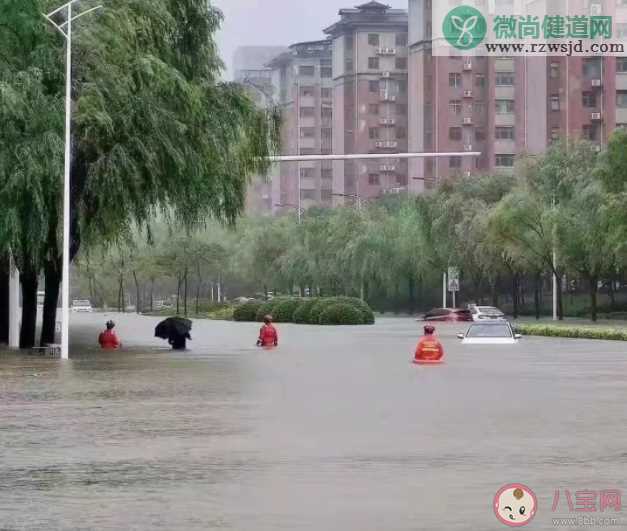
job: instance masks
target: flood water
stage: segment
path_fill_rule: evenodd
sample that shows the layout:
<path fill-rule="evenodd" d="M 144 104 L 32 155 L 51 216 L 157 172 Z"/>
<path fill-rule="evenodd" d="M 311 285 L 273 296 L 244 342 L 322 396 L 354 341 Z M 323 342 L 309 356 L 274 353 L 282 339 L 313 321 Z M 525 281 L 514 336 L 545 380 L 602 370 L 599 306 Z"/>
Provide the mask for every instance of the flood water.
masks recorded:
<path fill-rule="evenodd" d="M 621 489 L 627 497 L 627 343 L 525 338 L 517 346 L 484 348 L 460 346 L 454 336 L 460 327 L 440 327 L 447 356 L 446 365 L 422 368 L 409 363 L 418 335 L 418 324 L 410 319 L 381 319 L 374 327 L 336 328 L 279 325 L 281 346 L 272 352 L 254 348 L 258 325 L 195 321 L 188 352 L 171 353 L 163 342 L 150 336 L 158 319 L 114 315 L 126 351 L 102 354 L 92 347 L 98 327 L 112 315 L 73 315 L 72 361 L 67 362 L 6 354 L 0 357 L 0 529 L 28 529 L 330 531 L 505 530 L 492 513 L 493 495 L 503 484 L 521 482 L 536 491 L 539 507 L 530 529 L 554 529 L 552 517 L 570 515 L 566 507 L 550 511 L 555 489 Z M 627 528 L 627 508 L 617 515 Z"/>

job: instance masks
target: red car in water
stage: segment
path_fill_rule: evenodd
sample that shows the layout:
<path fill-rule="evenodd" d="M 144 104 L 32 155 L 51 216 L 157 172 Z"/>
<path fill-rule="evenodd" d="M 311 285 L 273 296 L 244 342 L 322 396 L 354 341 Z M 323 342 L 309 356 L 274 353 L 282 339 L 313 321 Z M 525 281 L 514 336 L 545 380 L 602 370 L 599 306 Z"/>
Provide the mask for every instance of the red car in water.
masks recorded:
<path fill-rule="evenodd" d="M 473 321 L 472 312 L 466 309 L 444 308 L 437 308 L 428 312 L 423 316 L 422 320 L 425 321 L 448 322 L 466 322 Z"/>

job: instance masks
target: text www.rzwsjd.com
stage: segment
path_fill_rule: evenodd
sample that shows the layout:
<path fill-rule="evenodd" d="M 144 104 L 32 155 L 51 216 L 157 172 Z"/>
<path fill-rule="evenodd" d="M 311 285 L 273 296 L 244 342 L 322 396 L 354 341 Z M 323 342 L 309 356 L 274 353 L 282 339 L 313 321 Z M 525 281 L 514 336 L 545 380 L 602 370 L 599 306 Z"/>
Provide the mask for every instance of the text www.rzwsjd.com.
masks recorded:
<path fill-rule="evenodd" d="M 622 43 L 593 43 L 584 46 L 584 40 L 557 43 L 485 43 L 484 45 L 487 52 L 507 55 L 524 54 L 558 54 L 571 56 L 602 53 L 621 54 L 625 53 L 625 45 Z"/>

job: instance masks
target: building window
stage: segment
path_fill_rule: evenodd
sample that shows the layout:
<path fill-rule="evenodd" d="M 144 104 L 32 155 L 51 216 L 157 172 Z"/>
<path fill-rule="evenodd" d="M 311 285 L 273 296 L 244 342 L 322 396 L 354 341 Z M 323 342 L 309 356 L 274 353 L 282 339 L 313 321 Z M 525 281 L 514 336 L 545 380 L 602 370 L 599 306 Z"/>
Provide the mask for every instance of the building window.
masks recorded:
<path fill-rule="evenodd" d="M 313 97 L 314 95 L 314 88 L 310 86 L 302 86 L 300 90 L 301 96 L 304 97 Z"/>
<path fill-rule="evenodd" d="M 311 127 L 304 127 L 300 129 L 300 137 L 303 138 L 314 138 L 315 136 L 315 129 Z"/>
<path fill-rule="evenodd" d="M 496 154 L 495 159 L 495 165 L 498 167 L 514 167 L 514 159 L 516 157 L 512 154 Z"/>
<path fill-rule="evenodd" d="M 332 67 L 321 67 L 320 72 L 322 78 L 331 78 L 332 76 Z"/>
<path fill-rule="evenodd" d="M 327 190 L 323 189 L 322 191 L 321 189 L 321 201 L 325 202 L 329 202 L 332 201 L 332 190 Z"/>
<path fill-rule="evenodd" d="M 377 104 L 369 104 L 369 114 L 376 115 L 380 114 L 379 113 L 379 105 Z"/>
<path fill-rule="evenodd" d="M 378 70 L 379 68 L 379 58 L 377 57 L 369 57 L 368 60 L 368 68 L 371 69 Z"/>
<path fill-rule="evenodd" d="M 627 36 L 627 23 L 622 22 L 624 23 L 615 23 L 616 30 L 615 34 L 616 38 L 623 39 Z"/>
<path fill-rule="evenodd" d="M 583 75 L 585 79 L 597 79 L 601 78 L 602 62 L 600 58 L 583 58 Z"/>
<path fill-rule="evenodd" d="M 407 81 L 403 80 L 399 80 L 397 83 L 398 90 L 399 94 L 406 94 L 407 92 Z"/>
<path fill-rule="evenodd" d="M 313 66 L 308 66 L 302 65 L 300 66 L 299 67 L 299 75 L 302 76 L 314 76 L 315 72 L 315 67 Z"/>
<path fill-rule="evenodd" d="M 405 139 L 407 136 L 407 132 L 405 127 L 397 127 L 396 130 L 396 138 L 399 139 Z"/>
<path fill-rule="evenodd" d="M 515 136 L 514 127 L 495 127 L 495 139 L 500 140 L 514 140 Z"/>
<path fill-rule="evenodd" d="M 395 108 L 397 117 L 398 116 L 406 116 L 407 114 L 407 105 L 405 104 L 396 104 Z"/>
<path fill-rule="evenodd" d="M 449 168 L 454 169 L 460 169 L 462 164 L 462 158 L 458 156 L 451 156 L 453 157 L 449 157 Z"/>
<path fill-rule="evenodd" d="M 553 79 L 558 79 L 560 76 L 560 64 L 558 63 L 553 62 L 550 66 L 550 77 Z"/>
<path fill-rule="evenodd" d="M 372 127 L 374 128 L 369 128 L 369 138 L 372 139 L 379 139 L 379 130 L 380 129 Z"/>
<path fill-rule="evenodd" d="M 395 65 L 395 66 L 397 70 L 406 70 L 407 68 L 407 58 L 403 57 L 396 58 Z"/>
<path fill-rule="evenodd" d="M 352 50 L 354 42 L 352 34 L 345 37 L 345 46 L 347 50 Z"/>
<path fill-rule="evenodd" d="M 506 100 L 502 99 L 500 100 L 496 100 L 495 104 L 496 114 L 509 114 L 514 112 L 514 100 Z"/>
<path fill-rule="evenodd" d="M 330 88 L 321 88 L 321 97 L 324 99 L 328 99 L 332 98 L 332 89 Z"/>
<path fill-rule="evenodd" d="M 372 81 L 369 81 L 369 90 L 371 93 L 375 93 L 379 91 L 379 85 L 380 87 L 379 81 L 374 80 L 370 80 Z"/>
<path fill-rule="evenodd" d="M 617 107 L 622 108 L 627 108 L 627 91 L 617 91 Z"/>
<path fill-rule="evenodd" d="M 495 82 L 496 86 L 514 86 L 514 72 L 497 72 L 495 78 Z"/>
<path fill-rule="evenodd" d="M 323 107 L 321 110 L 321 117 L 324 118 L 332 118 L 333 114 L 332 109 L 331 107 Z"/>
<path fill-rule="evenodd" d="M 460 88 L 462 85 L 462 75 L 459 73 L 449 73 L 449 86 L 455 88 Z"/>
<path fill-rule="evenodd" d="M 596 107 L 596 97 L 595 93 L 591 92 L 583 92 L 582 94 L 582 98 L 583 106 L 586 107 Z"/>
<path fill-rule="evenodd" d="M 321 178 L 324 179 L 332 179 L 333 177 L 333 171 L 332 169 L 324 168 L 321 171 Z"/>
<path fill-rule="evenodd" d="M 313 107 L 301 107 L 300 110 L 300 116 L 303 117 L 314 117 L 315 115 L 315 108 Z"/>
<path fill-rule="evenodd" d="M 312 148 L 301 148 L 300 151 L 300 155 L 314 155 L 316 154 L 316 150 Z"/>
<path fill-rule="evenodd" d="M 449 130 L 449 139 L 453 141 L 461 141 L 462 137 L 462 128 L 460 127 L 450 127 Z"/>
<path fill-rule="evenodd" d="M 592 125 L 584 125 L 582 128 L 582 138 L 589 141 L 595 141 L 596 139 L 596 127 Z"/>
<path fill-rule="evenodd" d="M 371 173 L 368 177 L 369 177 L 369 184 L 373 186 L 377 186 L 380 185 L 380 180 L 379 175 L 375 173 Z"/>
<path fill-rule="evenodd" d="M 560 109 L 560 99 L 558 95 L 552 95 L 550 99 L 551 110 L 554 111 L 559 111 Z"/>
<path fill-rule="evenodd" d="M 622 73 L 627 73 L 627 57 L 618 57 L 616 61 L 616 64 L 617 72 Z"/>
<path fill-rule="evenodd" d="M 353 63 L 352 59 L 347 59 L 345 62 L 345 68 L 346 72 L 352 72 L 353 70 Z"/>
<path fill-rule="evenodd" d="M 478 141 L 485 141 L 486 139 L 486 133 L 484 129 L 482 128 L 476 128 L 475 131 L 475 140 Z"/>
<path fill-rule="evenodd" d="M 472 111 L 475 113 L 480 114 L 484 113 L 485 109 L 485 104 L 482 102 L 473 102 L 472 107 Z"/>
<path fill-rule="evenodd" d="M 301 168 L 300 171 L 300 177 L 303 178 L 313 178 L 315 174 L 314 172 L 314 168 Z"/>
<path fill-rule="evenodd" d="M 368 44 L 374 46 L 379 46 L 380 42 L 380 38 L 379 34 L 368 34 Z"/>
<path fill-rule="evenodd" d="M 486 84 L 486 78 L 484 74 L 476 74 L 475 77 L 475 86 L 481 88 L 485 88 Z"/>
<path fill-rule="evenodd" d="M 559 139 L 560 135 L 560 128 L 558 127 L 553 127 L 551 130 L 551 139 L 552 141 L 556 141 Z"/>
<path fill-rule="evenodd" d="M 397 33 L 395 39 L 395 44 L 400 47 L 407 46 L 408 42 L 408 34 L 406 33 Z"/>
<path fill-rule="evenodd" d="M 457 115 L 461 114 L 462 110 L 462 102 L 459 100 L 451 100 L 449 103 L 449 110 L 451 114 L 455 114 Z"/>
<path fill-rule="evenodd" d="M 408 177 L 405 175 L 398 175 L 396 179 L 398 185 L 401 186 L 407 186 L 408 182 Z"/>
<path fill-rule="evenodd" d="M 330 128 L 322 128 L 321 131 L 321 138 L 325 139 L 329 139 L 332 138 L 332 129 Z"/>
<path fill-rule="evenodd" d="M 316 200 L 317 196 L 317 194 L 316 190 L 301 190 L 301 199 L 306 200 Z"/>

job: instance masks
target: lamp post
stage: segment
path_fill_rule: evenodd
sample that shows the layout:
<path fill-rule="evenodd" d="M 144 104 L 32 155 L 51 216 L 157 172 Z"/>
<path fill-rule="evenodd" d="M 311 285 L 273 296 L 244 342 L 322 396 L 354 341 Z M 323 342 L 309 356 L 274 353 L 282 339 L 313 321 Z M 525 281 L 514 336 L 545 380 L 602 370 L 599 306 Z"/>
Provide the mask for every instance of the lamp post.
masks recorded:
<path fill-rule="evenodd" d="M 292 204 L 288 203 L 275 203 L 274 206 L 280 208 L 290 208 L 296 210 L 298 214 L 298 224 L 302 224 L 302 214 L 304 210 L 305 209 L 303 209 L 297 205 Z"/>
<path fill-rule="evenodd" d="M 70 272 L 70 226 L 71 222 L 70 201 L 71 138 L 71 118 L 72 56 L 72 25 L 77 19 L 102 7 L 101 4 L 77 14 L 73 14 L 73 5 L 80 0 L 71 0 L 57 9 L 43 16 L 64 36 L 66 43 L 66 83 L 65 106 L 65 146 L 63 210 L 62 297 L 62 330 L 61 359 L 69 359 L 69 314 Z M 53 16 L 66 11 L 65 22 L 59 24 L 54 21 Z"/>

